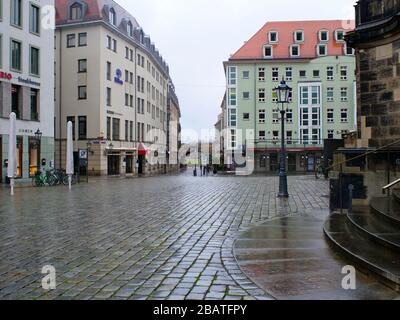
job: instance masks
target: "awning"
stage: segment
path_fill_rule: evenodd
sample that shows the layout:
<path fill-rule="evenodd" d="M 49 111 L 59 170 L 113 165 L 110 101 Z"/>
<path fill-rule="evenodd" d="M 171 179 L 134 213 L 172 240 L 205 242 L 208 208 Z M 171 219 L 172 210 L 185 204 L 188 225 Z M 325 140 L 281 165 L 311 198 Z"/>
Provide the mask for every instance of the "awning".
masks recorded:
<path fill-rule="evenodd" d="M 148 152 L 148 150 L 144 144 L 142 143 L 140 143 L 138 147 L 138 155 L 141 156 L 146 156 Z"/>

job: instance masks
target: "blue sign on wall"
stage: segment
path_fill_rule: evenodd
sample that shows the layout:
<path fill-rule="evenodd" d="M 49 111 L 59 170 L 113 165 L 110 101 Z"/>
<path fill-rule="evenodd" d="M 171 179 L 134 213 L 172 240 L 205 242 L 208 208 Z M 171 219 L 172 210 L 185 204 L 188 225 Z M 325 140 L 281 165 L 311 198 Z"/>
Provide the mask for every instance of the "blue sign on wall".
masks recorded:
<path fill-rule="evenodd" d="M 117 83 L 121 85 L 123 85 L 123 80 L 121 79 L 122 75 L 122 71 L 119 69 L 116 70 L 116 75 L 114 79 L 115 83 Z"/>

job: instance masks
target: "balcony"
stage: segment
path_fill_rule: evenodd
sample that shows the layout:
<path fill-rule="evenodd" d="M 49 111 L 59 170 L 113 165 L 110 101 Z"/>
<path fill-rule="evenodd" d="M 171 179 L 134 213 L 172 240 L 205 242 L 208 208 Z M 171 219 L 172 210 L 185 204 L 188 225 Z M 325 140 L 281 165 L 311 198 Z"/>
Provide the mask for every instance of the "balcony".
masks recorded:
<path fill-rule="evenodd" d="M 323 140 L 298 140 L 288 139 L 284 141 L 287 149 L 299 150 L 310 149 L 323 149 L 324 145 Z M 261 149 L 268 150 L 277 150 L 281 148 L 281 139 L 260 139 L 262 138 L 253 141 L 255 150 Z"/>

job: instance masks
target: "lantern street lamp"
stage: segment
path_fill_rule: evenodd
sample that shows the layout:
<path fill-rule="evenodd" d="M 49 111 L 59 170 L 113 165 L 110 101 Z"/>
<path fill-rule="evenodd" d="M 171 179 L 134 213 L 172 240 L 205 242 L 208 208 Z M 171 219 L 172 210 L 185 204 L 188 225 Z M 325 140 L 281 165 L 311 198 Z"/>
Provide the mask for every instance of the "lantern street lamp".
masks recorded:
<path fill-rule="evenodd" d="M 42 133 L 39 128 L 35 133 L 35 147 L 37 151 L 37 173 L 40 173 L 41 171 L 41 158 L 40 160 L 41 152 L 41 145 Z"/>
<path fill-rule="evenodd" d="M 277 88 L 274 89 L 275 93 L 276 91 L 278 107 L 277 111 L 279 111 L 281 115 L 281 145 L 280 164 L 279 179 L 280 177 L 279 187 L 279 191 L 278 198 L 289 198 L 288 188 L 286 166 L 286 160 L 285 137 L 285 120 L 286 113 L 285 104 L 289 103 L 290 94 L 292 89 L 287 85 L 283 78 L 280 84 Z M 281 109 L 279 109 L 279 104 L 283 105 Z"/>

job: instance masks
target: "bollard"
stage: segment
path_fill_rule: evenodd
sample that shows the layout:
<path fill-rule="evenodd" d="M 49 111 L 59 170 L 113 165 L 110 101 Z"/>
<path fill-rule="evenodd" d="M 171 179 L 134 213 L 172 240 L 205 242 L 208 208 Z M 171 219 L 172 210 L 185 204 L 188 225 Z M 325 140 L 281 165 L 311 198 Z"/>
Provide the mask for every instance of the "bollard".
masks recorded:
<path fill-rule="evenodd" d="M 348 188 L 349 188 L 349 207 L 348 211 L 350 215 L 353 211 L 353 197 L 354 185 L 350 184 Z"/>

